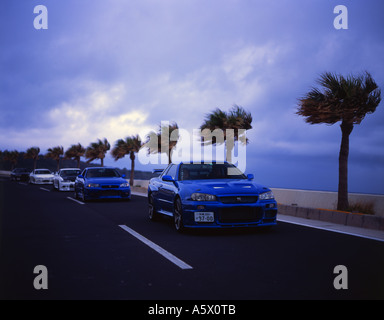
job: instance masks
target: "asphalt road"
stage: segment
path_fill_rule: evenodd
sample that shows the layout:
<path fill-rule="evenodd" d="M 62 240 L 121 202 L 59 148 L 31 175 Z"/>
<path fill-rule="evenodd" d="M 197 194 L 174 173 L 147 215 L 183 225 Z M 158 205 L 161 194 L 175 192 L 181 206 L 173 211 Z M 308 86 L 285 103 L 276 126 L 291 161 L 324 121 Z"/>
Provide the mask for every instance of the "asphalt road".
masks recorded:
<path fill-rule="evenodd" d="M 50 186 L 36 186 L 2 180 L 0 185 L 1 234 L 0 271 L 0 299 L 78 299 L 179 300 L 220 300 L 309 299 L 384 299 L 384 242 L 367 239 L 280 222 L 274 229 L 268 231 L 244 229 L 230 230 L 199 230 L 178 234 L 168 219 L 152 223 L 147 217 L 147 198 L 134 195 L 131 201 L 99 201 L 82 204 L 71 199 L 73 193 L 52 191 Z M 334 285 L 334 267 L 343 264 L 348 270 L 347 280 L 348 289 L 335 290 Z M 35 290 L 34 281 L 38 274 L 33 271 L 37 265 L 44 265 L 48 271 L 48 289 Z M 162 255 L 133 235 L 134 231 L 143 236 L 158 250 L 166 250 Z"/>

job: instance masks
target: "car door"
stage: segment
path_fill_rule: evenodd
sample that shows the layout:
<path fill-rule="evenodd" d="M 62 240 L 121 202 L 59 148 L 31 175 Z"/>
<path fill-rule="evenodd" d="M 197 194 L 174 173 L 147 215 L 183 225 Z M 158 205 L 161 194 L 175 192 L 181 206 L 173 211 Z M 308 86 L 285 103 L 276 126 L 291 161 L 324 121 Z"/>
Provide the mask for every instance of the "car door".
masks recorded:
<path fill-rule="evenodd" d="M 173 212 L 174 197 L 175 197 L 177 190 L 176 186 L 175 186 L 174 182 L 165 181 L 161 180 L 158 190 L 158 198 L 160 203 L 159 203 L 162 209 L 169 212 Z M 171 164 L 169 169 L 161 176 L 167 175 L 171 176 L 175 181 L 176 178 L 177 170 L 178 166 L 176 165 Z"/>

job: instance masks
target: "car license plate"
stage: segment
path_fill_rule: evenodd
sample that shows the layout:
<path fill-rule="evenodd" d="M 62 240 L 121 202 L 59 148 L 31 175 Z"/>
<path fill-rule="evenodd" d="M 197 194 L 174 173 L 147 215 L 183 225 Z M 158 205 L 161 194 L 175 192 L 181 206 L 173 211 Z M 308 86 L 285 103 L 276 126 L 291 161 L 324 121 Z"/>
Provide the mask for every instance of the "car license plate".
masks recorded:
<path fill-rule="evenodd" d="M 194 213 L 195 217 L 195 222 L 213 222 L 214 220 L 214 213 L 212 212 L 196 212 Z"/>

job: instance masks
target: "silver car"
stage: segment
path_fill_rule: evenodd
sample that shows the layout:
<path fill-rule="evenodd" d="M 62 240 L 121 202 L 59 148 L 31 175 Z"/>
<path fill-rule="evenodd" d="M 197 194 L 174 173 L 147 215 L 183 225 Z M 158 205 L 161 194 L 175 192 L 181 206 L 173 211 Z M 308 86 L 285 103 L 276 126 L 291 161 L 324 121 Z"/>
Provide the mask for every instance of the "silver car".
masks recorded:
<path fill-rule="evenodd" d="M 56 172 L 53 179 L 53 188 L 58 190 L 61 191 L 74 191 L 74 186 L 76 178 L 81 172 L 81 170 L 77 168 L 63 168 Z"/>

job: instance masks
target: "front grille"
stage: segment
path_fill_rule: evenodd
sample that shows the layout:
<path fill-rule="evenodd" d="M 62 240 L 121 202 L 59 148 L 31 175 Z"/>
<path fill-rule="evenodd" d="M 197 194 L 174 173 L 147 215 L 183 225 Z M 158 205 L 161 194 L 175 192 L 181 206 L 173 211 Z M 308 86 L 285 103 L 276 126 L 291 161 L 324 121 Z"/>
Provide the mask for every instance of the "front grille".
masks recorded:
<path fill-rule="evenodd" d="M 121 196 L 121 191 L 119 190 L 104 190 L 99 192 L 99 196 L 107 196 L 105 197 L 112 196 Z"/>
<path fill-rule="evenodd" d="M 229 204 L 248 203 L 253 203 L 257 202 L 258 198 L 257 196 L 223 196 L 219 198 L 222 203 Z"/>
<path fill-rule="evenodd" d="M 102 185 L 101 187 L 104 189 L 108 189 L 119 188 L 119 185 Z"/>
<path fill-rule="evenodd" d="M 263 211 L 261 207 L 246 207 L 242 206 L 240 207 L 235 207 L 221 208 L 220 212 L 219 217 L 220 222 L 227 223 L 231 223 L 252 222 L 256 222 L 261 220 L 263 215 Z"/>

